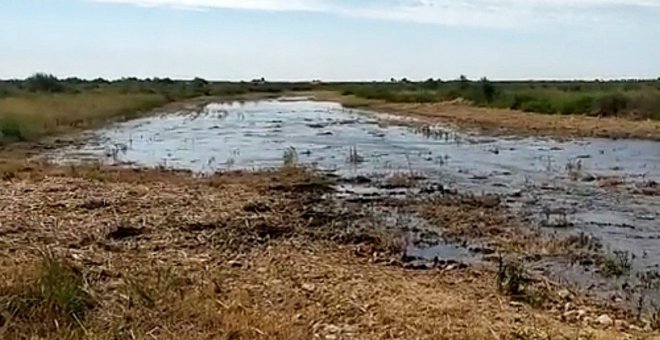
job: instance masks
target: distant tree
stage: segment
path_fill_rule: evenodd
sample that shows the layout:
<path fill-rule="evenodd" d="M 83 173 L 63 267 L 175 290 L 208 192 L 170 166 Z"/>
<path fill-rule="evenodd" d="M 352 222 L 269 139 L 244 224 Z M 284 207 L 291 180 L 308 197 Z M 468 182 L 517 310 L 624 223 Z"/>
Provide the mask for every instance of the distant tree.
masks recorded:
<path fill-rule="evenodd" d="M 206 85 L 210 83 L 208 81 L 204 79 L 199 77 L 195 77 L 192 82 L 198 84 Z"/>
<path fill-rule="evenodd" d="M 99 77 L 100 78 L 97 78 L 93 80 L 92 79 L 92 83 L 101 84 L 106 84 L 110 83 L 109 81 L 103 78 Z"/>
<path fill-rule="evenodd" d="M 58 92 L 62 92 L 64 89 L 64 87 L 56 77 L 50 74 L 38 73 L 30 77 L 25 80 L 26 87 L 29 91 L 34 92 L 49 92 L 53 93 Z"/>
<path fill-rule="evenodd" d="M 78 77 L 69 77 L 67 78 L 62 80 L 63 82 L 73 84 L 78 84 L 85 83 L 86 81 Z"/>
<path fill-rule="evenodd" d="M 154 78 L 154 82 L 161 84 L 170 85 L 174 84 L 175 83 L 171 78 L 165 77 L 167 78 Z"/>
<path fill-rule="evenodd" d="M 459 86 L 461 90 L 464 90 L 470 87 L 470 80 L 464 75 L 460 75 L 458 80 L 460 85 Z"/>
<path fill-rule="evenodd" d="M 208 86 L 209 82 L 204 79 L 197 77 L 190 82 L 193 92 L 197 95 L 208 95 L 210 94 L 210 90 Z"/>
<path fill-rule="evenodd" d="M 481 78 L 480 82 L 482 93 L 486 101 L 489 103 L 494 99 L 496 93 L 496 89 L 494 85 L 485 77 L 484 77 L 482 78 Z"/>
<path fill-rule="evenodd" d="M 422 87 L 429 90 L 436 89 L 441 81 L 438 79 L 437 81 L 432 78 L 430 78 L 428 79 L 422 83 Z"/>

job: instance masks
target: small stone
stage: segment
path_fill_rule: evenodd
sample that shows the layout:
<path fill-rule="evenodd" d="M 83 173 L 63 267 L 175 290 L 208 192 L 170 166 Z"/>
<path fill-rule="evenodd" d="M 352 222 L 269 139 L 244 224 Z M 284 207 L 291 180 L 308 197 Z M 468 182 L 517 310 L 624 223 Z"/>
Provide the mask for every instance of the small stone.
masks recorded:
<path fill-rule="evenodd" d="M 309 283 L 306 283 L 302 285 L 302 289 L 309 292 L 313 292 L 315 290 L 315 286 L 314 285 Z"/>
<path fill-rule="evenodd" d="M 573 304 L 571 302 L 567 302 L 564 306 L 564 311 L 567 312 L 573 309 Z"/>
<path fill-rule="evenodd" d="M 632 324 L 628 327 L 630 331 L 640 332 L 644 330 L 640 327 L 636 325 Z"/>
<path fill-rule="evenodd" d="M 326 340 L 334 340 L 338 339 L 337 335 L 331 334 L 327 335 L 325 337 Z"/>
<path fill-rule="evenodd" d="M 242 267 L 243 265 L 240 261 L 234 260 L 230 260 L 232 261 L 228 261 L 228 265 L 235 268 Z"/>
<path fill-rule="evenodd" d="M 579 320 L 582 318 L 583 314 L 579 314 L 584 311 L 578 310 L 570 310 L 572 311 L 568 311 L 562 314 L 562 316 L 564 320 Z"/>
<path fill-rule="evenodd" d="M 510 300 L 509 305 L 516 308 L 520 308 L 524 306 L 523 303 L 522 303 L 515 301 L 511 301 Z"/>
<path fill-rule="evenodd" d="M 615 320 L 614 323 L 614 327 L 620 330 L 624 330 L 629 328 L 627 322 L 626 322 L 623 320 Z"/>
<path fill-rule="evenodd" d="M 570 300 L 572 296 L 571 292 L 567 289 L 562 289 L 557 293 L 560 298 L 566 300 Z"/>
<path fill-rule="evenodd" d="M 596 324 L 597 324 L 604 327 L 608 327 L 612 326 L 614 322 L 611 317 L 606 314 L 604 314 L 595 319 Z"/>
<path fill-rule="evenodd" d="M 592 182 L 596 180 L 596 177 L 590 174 L 586 174 L 588 175 L 584 175 L 581 180 L 584 182 Z"/>
<path fill-rule="evenodd" d="M 329 333 L 338 333 L 342 330 L 340 328 L 334 325 L 326 325 L 325 327 L 325 331 Z"/>

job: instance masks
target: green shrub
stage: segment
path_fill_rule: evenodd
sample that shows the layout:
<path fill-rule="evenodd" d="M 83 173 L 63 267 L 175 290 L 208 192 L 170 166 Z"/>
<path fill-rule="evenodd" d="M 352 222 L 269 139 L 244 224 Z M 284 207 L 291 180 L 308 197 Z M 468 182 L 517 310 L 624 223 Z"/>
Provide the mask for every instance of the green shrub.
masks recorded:
<path fill-rule="evenodd" d="M 490 103 L 492 102 L 494 98 L 496 93 L 496 89 L 494 85 L 486 78 L 485 77 L 481 79 L 480 83 L 480 87 L 483 95 L 486 101 L 486 102 Z"/>
<path fill-rule="evenodd" d="M 614 251 L 613 253 L 606 256 L 602 259 L 600 265 L 602 274 L 608 277 L 618 277 L 628 275 L 630 274 L 632 267 L 632 257 L 629 252 L 625 251 Z"/>
<path fill-rule="evenodd" d="M 631 115 L 638 118 L 647 119 L 660 119 L 660 94 L 643 93 L 629 100 L 627 108 Z"/>
<path fill-rule="evenodd" d="M 583 96 L 572 100 L 568 100 L 563 103 L 561 109 L 561 114 L 587 114 L 592 112 L 594 108 L 594 103 L 595 101 L 593 97 L 589 96 Z"/>
<path fill-rule="evenodd" d="M 528 94 L 516 94 L 513 96 L 513 100 L 511 104 L 510 108 L 514 110 L 518 110 L 522 109 L 523 105 L 534 100 L 534 97 Z"/>
<path fill-rule="evenodd" d="M 0 145 L 4 143 L 11 142 L 20 142 L 29 140 L 35 133 L 35 132 L 32 128 L 16 115 L 10 114 L 5 115 L 0 115 Z"/>
<path fill-rule="evenodd" d="M 520 109 L 525 112 L 547 113 L 548 114 L 556 113 L 558 111 L 548 99 L 544 98 L 534 98 L 533 100 L 524 102 L 521 105 Z"/>
<path fill-rule="evenodd" d="M 629 101 L 628 97 L 618 93 L 603 95 L 598 101 L 598 114 L 604 116 L 616 116 L 623 112 L 627 107 Z"/>

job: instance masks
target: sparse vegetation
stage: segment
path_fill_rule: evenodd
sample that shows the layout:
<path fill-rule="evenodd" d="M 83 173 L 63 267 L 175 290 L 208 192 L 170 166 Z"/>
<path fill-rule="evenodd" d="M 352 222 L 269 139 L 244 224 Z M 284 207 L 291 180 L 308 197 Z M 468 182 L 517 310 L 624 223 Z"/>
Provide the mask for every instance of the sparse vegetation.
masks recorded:
<path fill-rule="evenodd" d="M 357 146 L 354 146 L 349 149 L 349 155 L 347 161 L 351 164 L 358 164 L 364 162 L 364 157 L 360 155 L 358 151 Z"/>
<path fill-rule="evenodd" d="M 547 299 L 544 293 L 532 285 L 527 275 L 522 259 L 505 259 L 500 257 L 498 266 L 497 281 L 499 291 L 511 297 L 515 300 L 527 303 L 533 306 L 542 306 Z"/>
<path fill-rule="evenodd" d="M 631 271 L 632 267 L 632 261 L 633 259 L 630 253 L 626 251 L 614 251 L 614 252 L 603 257 L 601 261 L 601 272 L 606 276 L 610 276 L 617 277 L 629 275 Z"/>
<path fill-rule="evenodd" d="M 289 147 L 284 151 L 283 158 L 283 164 L 284 166 L 289 167 L 297 165 L 298 161 L 298 155 L 297 150 L 293 147 Z"/>
<path fill-rule="evenodd" d="M 499 261 L 497 281 L 499 290 L 508 294 L 514 297 L 518 297 L 522 296 L 526 285 L 525 271 L 522 263 L 518 260 L 505 259 L 500 257 Z"/>
<path fill-rule="evenodd" d="M 584 167 L 581 159 L 577 159 L 568 162 L 565 167 L 565 169 L 567 172 L 569 177 L 573 180 L 578 180 L 582 174 Z"/>
<path fill-rule="evenodd" d="M 60 324 L 60 327 L 75 329 L 79 327 L 87 312 L 93 305 L 91 296 L 86 289 L 85 280 L 82 273 L 66 261 L 60 259 L 49 252 L 43 252 L 40 263 L 28 271 L 15 273 L 16 277 L 10 279 L 6 277 L 0 288 L 0 314 L 8 318 L 8 322 L 14 325 L 41 324 L 41 328 L 49 329 Z"/>

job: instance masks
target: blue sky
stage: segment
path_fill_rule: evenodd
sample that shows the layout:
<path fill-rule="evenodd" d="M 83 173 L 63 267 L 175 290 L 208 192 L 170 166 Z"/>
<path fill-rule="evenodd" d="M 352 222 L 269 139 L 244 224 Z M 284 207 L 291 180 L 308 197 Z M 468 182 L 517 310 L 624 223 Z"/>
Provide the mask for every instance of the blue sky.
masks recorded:
<path fill-rule="evenodd" d="M 415 79 L 437 78 L 452 79 L 463 73 L 473 78 L 484 76 L 494 79 L 535 79 L 660 78 L 660 0 L 2 0 L 0 4 L 0 78 L 24 77 L 36 72 L 47 72 L 63 77 L 68 76 L 117 78 L 121 76 L 224 79 L 235 80 L 262 77 L 273 80 L 383 80 L 391 77 Z"/>

